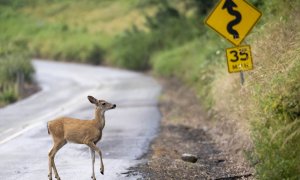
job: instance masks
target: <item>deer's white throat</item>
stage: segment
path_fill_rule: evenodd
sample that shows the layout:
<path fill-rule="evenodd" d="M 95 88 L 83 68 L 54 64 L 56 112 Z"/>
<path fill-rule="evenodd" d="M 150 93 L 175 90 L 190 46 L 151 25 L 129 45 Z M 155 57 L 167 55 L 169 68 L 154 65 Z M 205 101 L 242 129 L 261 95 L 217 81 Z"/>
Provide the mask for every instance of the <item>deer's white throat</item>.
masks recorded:
<path fill-rule="evenodd" d="M 105 112 L 105 111 L 99 108 L 96 108 L 95 116 L 95 120 L 97 120 L 100 124 L 100 128 L 103 129 L 105 125 L 105 114 L 104 116 Z"/>

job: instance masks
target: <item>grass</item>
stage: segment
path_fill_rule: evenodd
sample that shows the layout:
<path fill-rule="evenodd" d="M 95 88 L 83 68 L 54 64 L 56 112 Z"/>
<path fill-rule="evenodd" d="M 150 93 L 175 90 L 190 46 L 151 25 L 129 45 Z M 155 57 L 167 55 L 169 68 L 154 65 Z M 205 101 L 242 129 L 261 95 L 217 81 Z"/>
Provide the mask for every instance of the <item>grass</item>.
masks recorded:
<path fill-rule="evenodd" d="M 147 8 L 142 8 L 138 7 L 138 0 L 124 1 L 126 0 L 117 1 L 34 1 L 36 0 L 23 2 L 17 0 L 0 5 L 0 21 L 1 25 L 0 30 L 1 32 L 0 37 L 9 41 L 21 40 L 27 42 L 31 55 L 35 57 L 60 60 L 82 62 L 96 64 L 104 63 L 106 53 L 111 47 L 117 34 L 132 26 L 133 23 L 143 29 L 145 20 L 144 13 L 150 14 L 154 11 L 151 7 Z"/>
<path fill-rule="evenodd" d="M 294 20 L 294 15 L 299 15 L 299 11 L 290 16 L 287 20 L 280 23 L 272 24 L 269 31 L 266 31 L 261 40 L 257 41 L 255 51 L 260 54 L 260 63 L 257 65 L 261 72 L 258 77 L 258 72 L 250 74 L 249 81 L 257 86 L 251 90 L 256 101 L 255 103 L 260 105 L 253 115 L 253 131 L 254 143 L 256 147 L 254 156 L 260 160 L 257 166 L 257 172 L 261 175 L 261 179 L 266 179 L 271 178 L 275 179 L 279 177 L 293 179 L 298 179 L 300 176 L 295 172 L 299 172 L 300 152 L 300 145 L 299 141 L 300 135 L 300 95 L 300 88 L 299 84 L 300 80 L 300 58 L 299 54 L 300 50 L 300 34 L 298 30 L 300 27 L 300 20 Z"/>
<path fill-rule="evenodd" d="M 225 68 L 226 63 L 223 59 L 224 55 L 223 49 L 225 46 L 225 42 L 221 40 L 217 39 L 217 35 L 213 34 L 212 32 L 208 32 L 208 33 L 200 38 L 184 44 L 183 45 L 170 50 L 163 51 L 156 54 L 151 60 L 154 72 L 159 75 L 170 77 L 175 77 L 179 78 L 197 90 L 198 96 L 207 102 L 203 102 L 206 107 L 209 108 L 213 106 L 211 98 L 202 98 L 205 97 L 212 97 L 207 94 L 211 94 L 212 83 L 214 79 L 214 76 L 221 67 Z"/>
<path fill-rule="evenodd" d="M 145 18 L 142 14 L 146 13 L 150 14 L 154 11 L 152 7 L 146 8 L 137 7 L 139 3 L 137 0 L 105 1 L 106 0 L 98 1 L 94 0 L 90 1 L 58 1 L 36 0 L 19 0 L 9 1 L 3 0 L 0 4 L 0 37 L 1 41 L 0 82 L 0 106 L 17 100 L 19 96 L 16 85 L 16 74 L 21 73 L 25 74 L 26 81 L 30 83 L 33 68 L 28 59 L 31 57 L 60 60 L 61 61 L 71 61 L 94 64 L 107 64 L 106 56 L 110 51 L 115 40 L 115 36 L 134 24 L 143 29 Z M 15 44 L 24 44 L 20 46 Z"/>
<path fill-rule="evenodd" d="M 195 30 L 195 26 L 184 18 L 178 17 L 173 17 L 166 15 L 164 22 L 158 22 L 156 18 L 148 20 L 148 31 L 144 31 L 139 29 L 135 26 L 130 30 L 123 34 L 117 38 L 113 47 L 114 51 L 112 54 L 113 63 L 122 67 L 129 68 L 127 69 L 142 70 L 148 69 L 151 67 L 150 60 L 155 53 L 163 50 L 170 49 L 177 46 L 182 43 L 186 42 L 196 36 Z M 181 29 L 182 25 L 190 29 L 183 32 Z M 176 35 L 176 39 L 172 38 Z M 172 26 L 167 24 L 174 24 Z"/>
<path fill-rule="evenodd" d="M 300 58 L 299 54 L 300 50 L 299 35 L 300 21 L 292 18 L 300 14 L 294 3 L 295 9 L 290 11 L 283 19 L 279 16 L 276 20 L 269 21 L 262 26 L 252 35 L 249 41 L 252 46 L 255 69 L 246 74 L 246 82 L 245 86 L 239 86 L 239 75 L 229 75 L 224 72 L 219 73 L 216 77 L 213 89 L 214 100 L 216 109 L 226 115 L 228 119 L 233 119 L 236 123 L 241 124 L 240 131 L 250 133 L 252 138 L 254 147 L 253 152 L 250 158 L 255 165 L 259 179 L 299 179 L 300 145 L 299 141 L 300 135 L 300 125 L 299 121 L 300 109 L 300 87 L 299 89 Z"/>

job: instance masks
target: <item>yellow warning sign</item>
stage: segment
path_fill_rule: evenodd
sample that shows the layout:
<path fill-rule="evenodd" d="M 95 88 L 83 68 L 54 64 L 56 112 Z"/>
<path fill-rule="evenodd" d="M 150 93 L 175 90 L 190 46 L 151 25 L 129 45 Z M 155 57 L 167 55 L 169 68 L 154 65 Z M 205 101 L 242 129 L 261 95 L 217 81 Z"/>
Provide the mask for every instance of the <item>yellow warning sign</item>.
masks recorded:
<path fill-rule="evenodd" d="M 241 43 L 251 30 L 260 18 L 262 14 L 260 11 L 246 1 L 244 0 L 220 0 L 219 2 L 213 10 L 208 17 L 205 22 L 206 24 L 232 43 L 237 46 Z"/>
<path fill-rule="evenodd" d="M 242 46 L 231 48 L 226 49 L 227 62 L 228 66 L 228 71 L 231 73 L 243 71 L 252 70 L 253 68 L 252 57 L 251 53 L 251 49 L 249 45 L 244 45 L 246 46 Z"/>

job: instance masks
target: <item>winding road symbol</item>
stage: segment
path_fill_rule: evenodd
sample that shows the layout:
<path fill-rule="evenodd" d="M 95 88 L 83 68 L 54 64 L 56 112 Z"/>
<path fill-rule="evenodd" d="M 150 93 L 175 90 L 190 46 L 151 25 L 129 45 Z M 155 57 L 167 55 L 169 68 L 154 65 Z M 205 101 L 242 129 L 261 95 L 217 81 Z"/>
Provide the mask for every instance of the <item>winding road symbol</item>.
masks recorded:
<path fill-rule="evenodd" d="M 262 14 L 258 9 L 249 3 L 245 0 L 219 0 L 219 1 L 205 20 L 205 24 L 207 25 L 218 33 L 230 42 L 236 46 L 239 46 L 241 43 L 249 33 L 260 18 Z"/>
<path fill-rule="evenodd" d="M 226 0 L 222 8 L 223 9 L 227 9 L 228 13 L 236 17 L 235 18 L 235 19 L 231 21 L 227 24 L 227 30 L 229 34 L 233 35 L 234 40 L 235 39 L 238 39 L 240 37 L 238 31 L 237 32 L 234 28 L 233 30 L 233 26 L 235 26 L 241 22 L 242 18 L 242 17 L 239 11 L 234 10 L 233 8 L 238 6 L 232 1 L 234 0 Z"/>

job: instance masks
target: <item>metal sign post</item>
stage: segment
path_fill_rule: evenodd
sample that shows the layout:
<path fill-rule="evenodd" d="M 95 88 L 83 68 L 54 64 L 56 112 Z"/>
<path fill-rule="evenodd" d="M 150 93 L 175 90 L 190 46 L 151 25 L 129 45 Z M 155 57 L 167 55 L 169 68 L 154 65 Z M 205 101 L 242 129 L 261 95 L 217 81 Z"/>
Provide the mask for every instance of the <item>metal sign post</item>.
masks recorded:
<path fill-rule="evenodd" d="M 240 71 L 240 77 L 241 85 L 243 85 L 245 80 L 244 76 L 244 72 L 242 71 Z"/>

